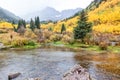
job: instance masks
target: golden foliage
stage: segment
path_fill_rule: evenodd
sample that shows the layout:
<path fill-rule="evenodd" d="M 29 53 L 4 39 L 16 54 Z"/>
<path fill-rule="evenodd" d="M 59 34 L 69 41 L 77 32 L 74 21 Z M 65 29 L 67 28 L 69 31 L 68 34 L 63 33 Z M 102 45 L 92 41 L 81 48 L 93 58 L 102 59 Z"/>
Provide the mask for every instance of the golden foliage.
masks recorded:
<path fill-rule="evenodd" d="M 13 31 L 10 31 L 10 32 L 2 34 L 0 34 L 0 42 L 1 42 L 5 45 L 11 45 L 13 47 L 22 46 L 27 45 L 32 43 L 33 45 L 34 42 L 28 38 L 23 36 L 21 36 L 17 33 Z"/>
<path fill-rule="evenodd" d="M 115 34 L 120 34 L 120 24 L 118 25 L 105 24 L 101 24 L 96 26 L 95 27 L 94 25 L 93 30 L 99 32 L 103 32 Z"/>
<path fill-rule="evenodd" d="M 8 22 L 0 22 L 0 28 L 4 29 L 7 28 L 13 28 L 12 24 Z"/>
<path fill-rule="evenodd" d="M 62 40 L 63 42 L 71 44 L 74 43 L 74 40 L 71 36 L 67 35 L 63 35 Z"/>
<path fill-rule="evenodd" d="M 61 32 L 61 28 L 62 24 L 65 24 L 66 30 L 68 32 L 73 32 L 73 28 L 77 26 L 77 21 L 78 23 L 79 16 L 76 16 L 76 17 L 66 20 L 62 21 L 58 21 L 58 22 L 54 24 L 55 23 L 42 24 L 41 27 L 43 29 L 49 29 L 51 27 L 53 30 L 53 32 L 57 32 L 60 33 Z"/>
<path fill-rule="evenodd" d="M 94 10 L 89 12 L 88 15 L 88 20 L 89 22 L 93 22 L 94 25 L 93 30 L 99 32 L 104 32 L 116 34 L 120 34 L 120 0 L 106 0 L 108 1 L 103 1 L 99 6 L 99 7 Z"/>
<path fill-rule="evenodd" d="M 29 39 L 36 39 L 37 37 L 37 36 L 32 30 L 28 28 L 28 30 L 27 28 L 24 34 L 25 37 Z"/>
<path fill-rule="evenodd" d="M 41 28 L 43 29 L 47 29 L 51 27 L 52 28 L 53 28 L 55 24 L 53 23 L 50 23 L 46 24 L 41 24 Z"/>

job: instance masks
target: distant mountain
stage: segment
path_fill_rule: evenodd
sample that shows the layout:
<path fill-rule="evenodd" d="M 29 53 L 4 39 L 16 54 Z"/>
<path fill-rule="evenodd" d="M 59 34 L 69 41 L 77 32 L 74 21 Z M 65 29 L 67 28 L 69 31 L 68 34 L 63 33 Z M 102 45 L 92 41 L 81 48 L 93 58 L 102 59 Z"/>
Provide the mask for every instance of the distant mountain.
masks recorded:
<path fill-rule="evenodd" d="M 81 8 L 76 8 L 78 9 L 73 9 L 63 10 L 61 13 L 61 19 L 69 18 L 70 17 L 74 15 L 83 9 Z"/>
<path fill-rule="evenodd" d="M 83 10 L 81 9 L 83 8 L 72 9 L 64 10 L 60 12 L 55 9 L 50 7 L 46 7 L 46 8 L 40 11 L 39 11 L 25 15 L 26 16 L 23 16 L 24 19 L 29 20 L 31 19 L 29 18 L 34 18 L 35 16 L 39 16 L 41 21 L 52 20 L 53 21 L 60 20 L 71 17 L 72 16 L 79 11 Z"/>
<path fill-rule="evenodd" d="M 0 7 L 0 20 L 10 21 L 14 21 L 12 20 L 17 21 L 21 18 L 17 16 L 9 11 L 4 9 Z"/>
<path fill-rule="evenodd" d="M 22 17 L 26 20 L 30 20 L 30 19 L 35 17 L 38 16 L 39 16 L 41 21 L 48 20 L 55 20 L 55 16 L 60 14 L 59 11 L 55 10 L 54 8 L 46 7 L 46 8 L 40 11 L 35 12 L 28 14 Z"/>

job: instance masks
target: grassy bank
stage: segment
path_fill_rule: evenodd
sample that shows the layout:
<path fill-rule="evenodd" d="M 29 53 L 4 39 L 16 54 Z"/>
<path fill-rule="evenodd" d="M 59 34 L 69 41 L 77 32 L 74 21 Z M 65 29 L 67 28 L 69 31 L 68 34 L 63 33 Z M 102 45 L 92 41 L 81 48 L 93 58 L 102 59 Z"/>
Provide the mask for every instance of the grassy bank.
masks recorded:
<path fill-rule="evenodd" d="M 12 48 L 19 49 L 26 49 L 24 50 L 35 49 L 41 47 L 41 45 L 36 43 L 35 45 L 30 45 L 18 46 Z"/>
<path fill-rule="evenodd" d="M 101 50 L 99 46 L 93 45 L 88 45 L 80 43 L 77 43 L 77 42 L 73 44 L 67 44 L 63 42 L 59 41 L 58 42 L 54 42 L 53 45 L 54 46 L 60 46 L 60 48 L 62 44 L 63 47 L 65 47 L 73 49 L 77 49 L 75 50 L 80 49 L 81 49 L 85 50 L 99 52 L 97 53 L 101 52 L 108 51 L 106 52 L 118 53 L 120 52 L 120 46 L 109 46 L 108 45 L 107 50 Z M 63 46 L 63 45 L 64 45 L 65 46 Z"/>

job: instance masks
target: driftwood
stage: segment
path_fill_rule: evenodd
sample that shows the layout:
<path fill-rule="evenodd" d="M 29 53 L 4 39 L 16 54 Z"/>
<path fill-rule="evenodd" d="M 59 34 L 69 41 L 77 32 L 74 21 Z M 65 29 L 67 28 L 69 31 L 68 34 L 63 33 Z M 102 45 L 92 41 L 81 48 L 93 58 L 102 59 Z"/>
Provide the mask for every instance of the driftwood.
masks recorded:
<path fill-rule="evenodd" d="M 62 80 L 90 80 L 90 76 L 86 69 L 82 67 L 79 65 L 75 65 L 74 67 L 64 74 Z"/>
<path fill-rule="evenodd" d="M 12 74 L 8 75 L 8 80 L 11 80 L 18 77 L 21 73 L 14 73 L 16 74 Z"/>

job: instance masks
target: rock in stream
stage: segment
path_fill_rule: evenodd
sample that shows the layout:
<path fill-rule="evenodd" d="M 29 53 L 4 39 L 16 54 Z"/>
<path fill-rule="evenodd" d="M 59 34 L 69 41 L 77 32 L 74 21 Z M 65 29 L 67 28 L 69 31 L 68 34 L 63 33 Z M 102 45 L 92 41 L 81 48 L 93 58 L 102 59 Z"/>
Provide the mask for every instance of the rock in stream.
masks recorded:
<path fill-rule="evenodd" d="M 64 74 L 62 80 L 90 80 L 90 76 L 86 69 L 82 67 L 79 65 L 75 65 L 74 67 L 69 70 L 69 71 Z"/>

